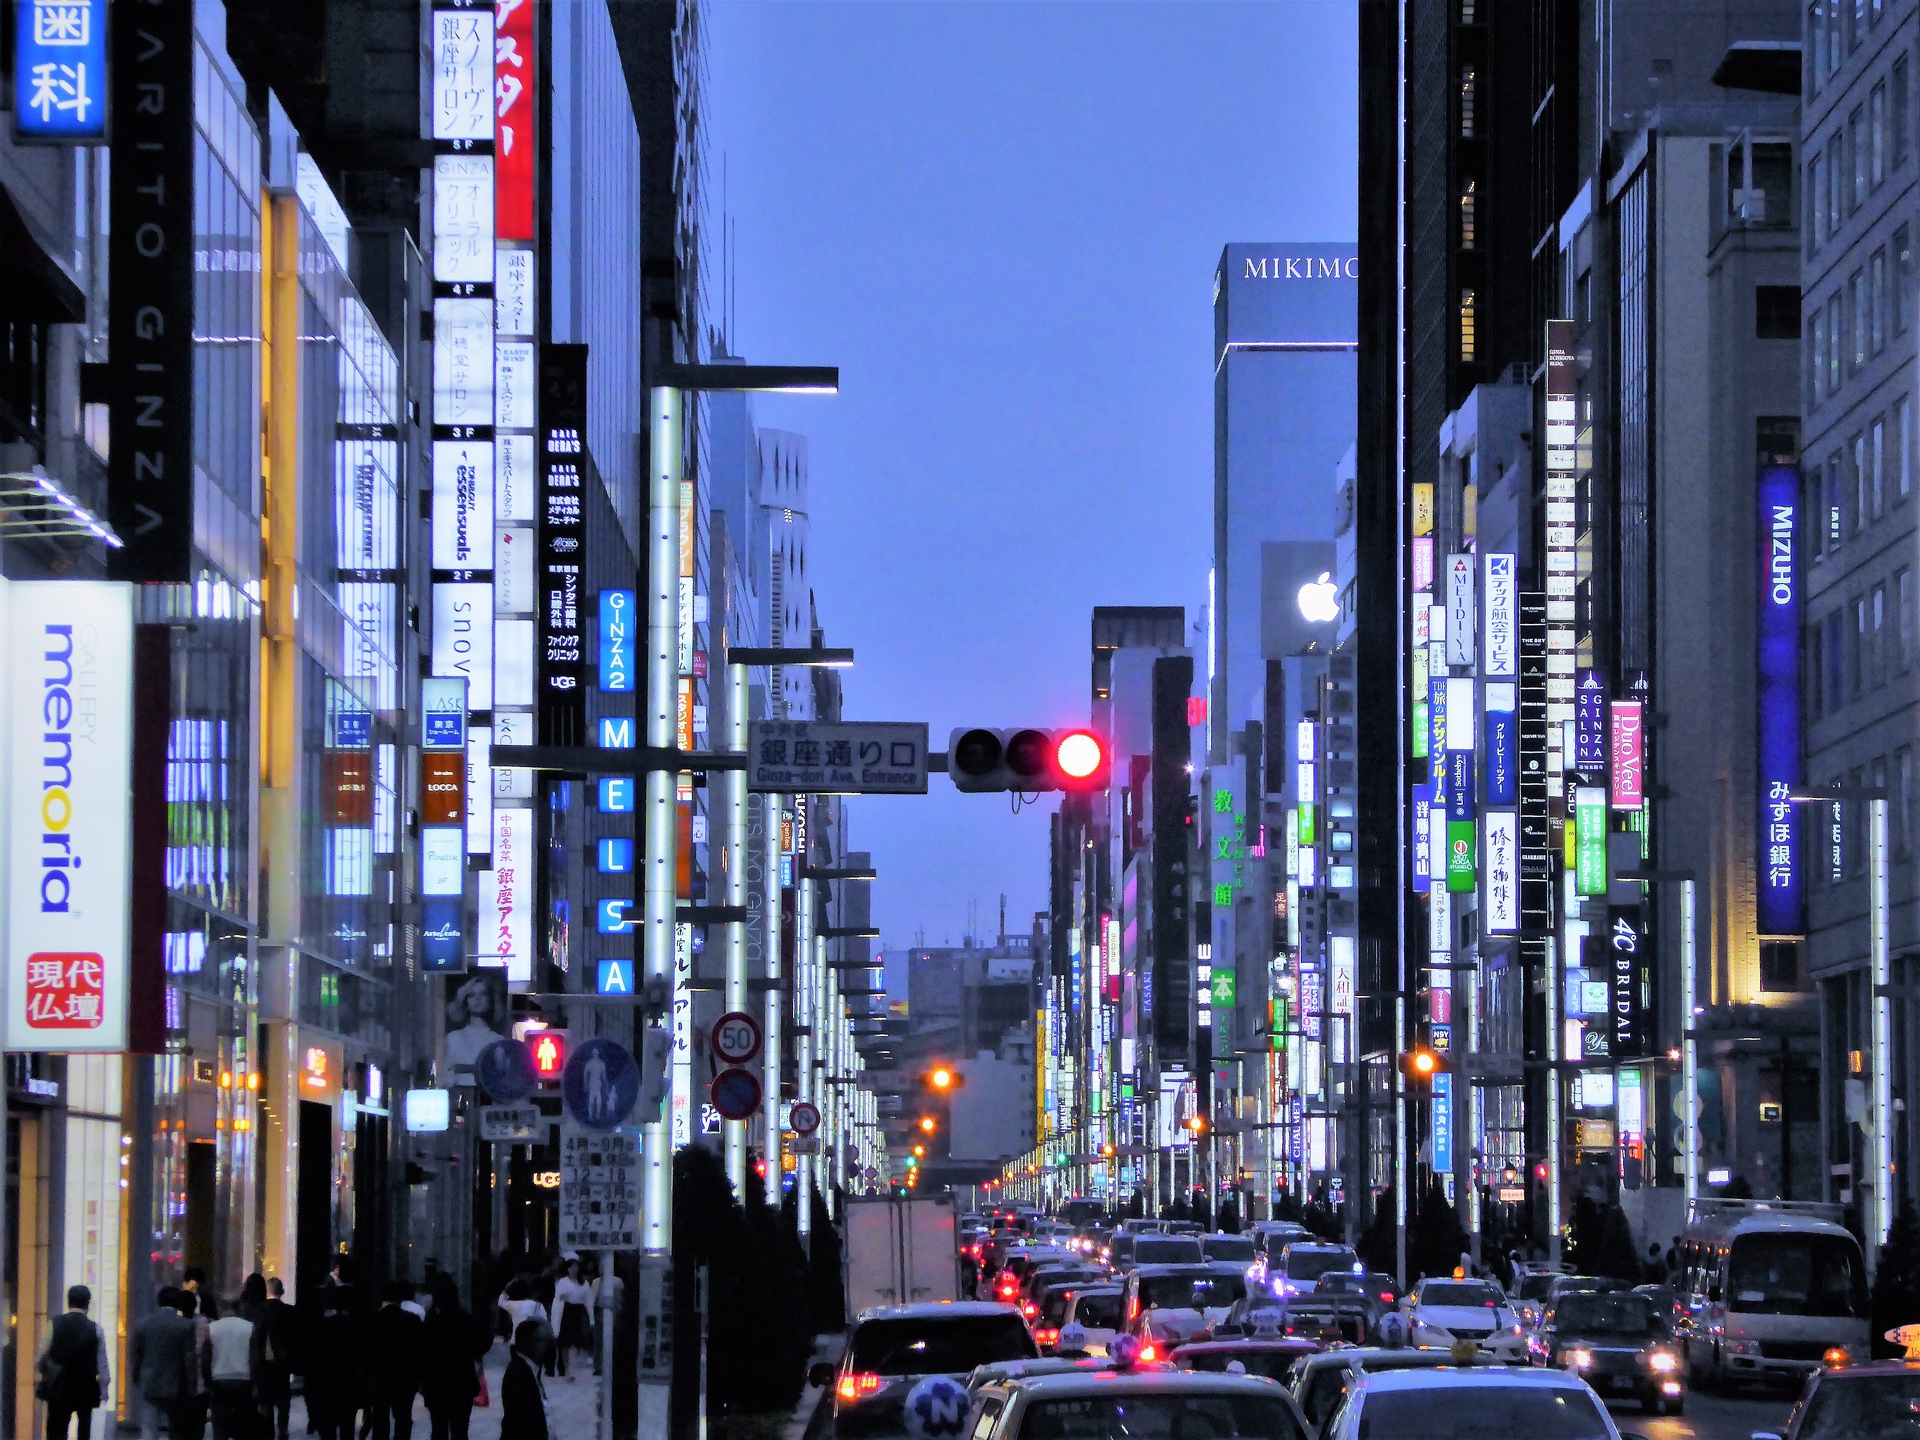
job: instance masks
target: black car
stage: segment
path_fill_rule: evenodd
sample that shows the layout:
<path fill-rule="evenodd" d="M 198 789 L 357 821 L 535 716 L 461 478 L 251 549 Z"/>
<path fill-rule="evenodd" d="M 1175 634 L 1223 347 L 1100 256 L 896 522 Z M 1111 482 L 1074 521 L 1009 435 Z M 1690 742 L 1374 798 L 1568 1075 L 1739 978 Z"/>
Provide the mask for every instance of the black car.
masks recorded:
<path fill-rule="evenodd" d="M 862 1313 L 853 1327 L 840 1365 L 816 1364 L 809 1373 L 809 1383 L 827 1387 L 833 1440 L 876 1440 L 908 1434 L 903 1405 L 914 1385 L 929 1375 L 947 1375 L 964 1384 L 967 1376 L 981 1364 L 1037 1358 L 1039 1352 L 1025 1319 L 1014 1306 L 979 1302 L 942 1302 L 876 1308 Z"/>
<path fill-rule="evenodd" d="M 1753 1440 L 1868 1440 L 1872 1437 L 1909 1436 L 1920 1430 L 1920 1363 L 1900 1360 L 1812 1372 L 1782 1433 L 1755 1432 Z"/>
<path fill-rule="evenodd" d="M 1548 1362 L 1579 1375 L 1604 1399 L 1638 1398 L 1645 1413 L 1682 1414 L 1684 1403 L 1683 1370 L 1668 1320 L 1649 1297 L 1627 1292 L 1577 1291 L 1556 1296 L 1545 1313 L 1536 1342 Z"/>

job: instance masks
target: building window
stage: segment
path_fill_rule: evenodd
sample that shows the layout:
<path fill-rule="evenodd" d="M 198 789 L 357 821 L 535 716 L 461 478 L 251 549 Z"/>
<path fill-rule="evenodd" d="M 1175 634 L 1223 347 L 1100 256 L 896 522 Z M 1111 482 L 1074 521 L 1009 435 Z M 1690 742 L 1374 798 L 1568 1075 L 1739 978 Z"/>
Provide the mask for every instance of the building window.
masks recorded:
<path fill-rule="evenodd" d="M 1824 673 L 1823 634 L 1818 624 L 1807 627 L 1803 663 L 1809 718 L 1815 720 L 1819 719 L 1823 711 L 1824 691 Z"/>
<path fill-rule="evenodd" d="M 1825 525 L 1822 507 L 1824 475 L 1817 465 L 1808 469 L 1803 478 L 1803 513 L 1806 530 L 1806 550 L 1810 557 L 1817 559 L 1825 554 Z"/>
<path fill-rule="evenodd" d="M 1800 340 L 1800 292 L 1798 286 L 1762 285 L 1755 288 L 1756 314 L 1756 339 Z"/>
<path fill-rule="evenodd" d="M 1885 346 L 1886 255 L 1883 246 L 1872 253 L 1868 269 L 1869 283 L 1870 340 L 1868 352 L 1877 356 Z"/>
<path fill-rule="evenodd" d="M 1851 344 L 1849 348 L 1849 374 L 1857 372 L 1866 359 L 1871 327 L 1867 311 L 1869 294 L 1864 271 L 1856 270 L 1849 278 L 1847 285 Z"/>
<path fill-rule="evenodd" d="M 1816 154 L 1808 160 L 1805 173 L 1804 194 L 1805 217 L 1804 221 L 1806 253 L 1811 256 L 1817 248 L 1818 237 L 1818 225 L 1821 213 L 1820 191 L 1823 169 L 1820 157 Z"/>
<path fill-rule="evenodd" d="M 1885 177 L 1885 139 L 1887 102 L 1886 83 L 1882 81 L 1874 86 L 1869 96 L 1869 147 L 1870 151 L 1869 178 L 1871 187 L 1877 189 Z"/>
<path fill-rule="evenodd" d="M 1827 342 L 1824 312 L 1817 307 L 1808 315 L 1807 328 L 1812 341 L 1807 349 L 1810 363 L 1809 384 L 1810 404 L 1817 404 L 1823 397 L 1826 390 L 1824 386 Z"/>
<path fill-rule="evenodd" d="M 1852 533 L 1857 534 L 1864 530 L 1872 518 L 1870 498 L 1870 466 L 1864 432 L 1857 432 L 1850 438 L 1849 448 L 1853 477 L 1853 520 Z"/>
<path fill-rule="evenodd" d="M 1476 209 L 1477 205 L 1476 182 L 1469 179 L 1459 199 L 1460 219 L 1460 249 L 1471 250 L 1476 249 Z"/>
<path fill-rule="evenodd" d="M 1910 405 L 1908 397 L 1902 396 L 1893 407 L 1894 443 L 1895 449 L 1894 460 L 1896 483 L 1896 502 L 1905 500 L 1911 492 L 1911 428 Z"/>
<path fill-rule="evenodd" d="M 1885 683 L 1888 666 L 1885 623 L 1886 591 L 1884 582 L 1875 585 L 1871 596 L 1870 633 L 1869 641 L 1870 677 L 1872 688 L 1881 688 Z"/>
<path fill-rule="evenodd" d="M 1762 942 L 1759 947 L 1759 987 L 1762 993 L 1790 993 L 1800 990 L 1799 971 L 1799 943 L 1791 941 Z"/>
<path fill-rule="evenodd" d="M 1893 62 L 1890 79 L 1889 168 L 1897 167 L 1905 160 L 1908 149 L 1909 102 L 1909 61 L 1903 52 Z"/>
<path fill-rule="evenodd" d="M 1835 610 L 1827 619 L 1827 670 L 1828 692 L 1826 710 L 1830 713 L 1838 712 L 1845 702 L 1843 638 L 1845 621 L 1844 611 Z"/>
<path fill-rule="evenodd" d="M 1843 129 L 1837 126 L 1829 139 L 1827 151 L 1827 211 L 1825 234 L 1829 238 L 1841 229 L 1845 196 L 1845 139 Z"/>
<path fill-rule="evenodd" d="M 1890 327 L 1894 335 L 1904 334 L 1907 328 L 1912 300 L 1909 293 L 1915 282 L 1913 254 L 1910 239 L 1910 226 L 1903 224 L 1895 230 L 1893 239 L 1895 282 L 1891 290 Z"/>
<path fill-rule="evenodd" d="M 1847 35 L 1847 46 L 1849 53 L 1858 48 L 1864 39 L 1866 0 L 1852 0 Z"/>
<path fill-rule="evenodd" d="M 1476 0 L 1461 0 L 1459 24 L 1464 25 L 1473 25 L 1477 23 Z"/>
<path fill-rule="evenodd" d="M 1827 464 L 1827 501 L 1828 551 L 1837 549 L 1843 538 L 1842 498 L 1844 493 L 1842 473 L 1843 461 L 1840 452 L 1836 451 L 1829 458 Z"/>
<path fill-rule="evenodd" d="M 1911 858 L 1912 850 L 1914 795 L 1913 754 L 1911 746 L 1903 746 L 1895 752 L 1893 770 L 1893 792 L 1889 809 L 1893 812 L 1890 827 L 1893 833 L 1890 838 L 1895 857 L 1902 860 Z"/>
<path fill-rule="evenodd" d="M 1476 133 L 1476 122 L 1475 118 L 1477 79 L 1474 67 L 1468 66 L 1462 68 L 1460 88 L 1460 135 L 1465 138 L 1473 138 Z"/>
<path fill-rule="evenodd" d="M 1827 393 L 1832 396 L 1837 393 L 1841 382 L 1842 357 L 1845 346 L 1844 340 L 1842 294 L 1838 288 L 1829 297 L 1827 308 L 1827 320 L 1829 340 L 1826 383 Z"/>
<path fill-rule="evenodd" d="M 1460 341 L 1460 358 L 1463 363 L 1475 362 L 1477 354 L 1476 331 L 1476 301 L 1474 289 L 1466 288 L 1461 291 L 1459 307 Z"/>
<path fill-rule="evenodd" d="M 1858 698 L 1865 692 L 1867 649 L 1869 642 L 1869 601 L 1865 594 L 1854 598 L 1852 602 L 1853 622 L 1849 636 L 1847 663 L 1847 691 L 1849 698 Z"/>
<path fill-rule="evenodd" d="M 1900 567 L 1893 578 L 1893 651 L 1897 665 L 1902 672 L 1912 667 L 1914 660 L 1915 620 L 1912 611 L 1913 594 L 1912 571 L 1910 567 Z"/>
<path fill-rule="evenodd" d="M 1871 471 L 1870 491 L 1872 504 L 1872 515 L 1876 521 L 1884 515 L 1885 497 L 1884 473 L 1885 469 L 1885 416 L 1876 416 L 1869 430 L 1868 459 Z"/>

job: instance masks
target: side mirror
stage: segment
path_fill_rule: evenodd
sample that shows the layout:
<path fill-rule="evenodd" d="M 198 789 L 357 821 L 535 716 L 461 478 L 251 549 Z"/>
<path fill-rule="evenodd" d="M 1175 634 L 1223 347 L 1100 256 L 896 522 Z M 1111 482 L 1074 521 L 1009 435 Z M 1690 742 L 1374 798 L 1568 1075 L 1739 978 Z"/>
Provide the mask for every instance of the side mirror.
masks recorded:
<path fill-rule="evenodd" d="M 808 1384 L 815 1388 L 826 1388 L 832 1384 L 835 1367 L 827 1362 L 817 1362 L 809 1367 L 807 1376 Z"/>

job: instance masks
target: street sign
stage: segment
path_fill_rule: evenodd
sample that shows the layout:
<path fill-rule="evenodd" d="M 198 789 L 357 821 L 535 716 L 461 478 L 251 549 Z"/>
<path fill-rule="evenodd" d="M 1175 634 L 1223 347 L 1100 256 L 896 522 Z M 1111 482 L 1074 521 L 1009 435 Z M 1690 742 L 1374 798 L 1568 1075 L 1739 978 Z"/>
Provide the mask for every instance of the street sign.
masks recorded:
<path fill-rule="evenodd" d="M 762 1087 L 758 1077 L 749 1070 L 731 1068 L 720 1071 L 711 1084 L 711 1101 L 724 1119 L 736 1121 L 747 1121 L 759 1111 L 762 1095 Z"/>
<path fill-rule="evenodd" d="M 481 1139 L 493 1142 L 526 1143 L 544 1140 L 545 1120 L 537 1106 L 528 1103 L 482 1105 L 480 1109 Z"/>
<path fill-rule="evenodd" d="M 759 793 L 926 794 L 928 785 L 928 726 L 924 723 L 788 721 L 765 720 L 749 723 L 748 778 L 750 791 Z"/>
<path fill-rule="evenodd" d="M 714 1024 L 710 1033 L 712 1048 L 720 1060 L 728 1065 L 743 1065 L 752 1060 L 760 1053 L 762 1046 L 762 1033 L 760 1023 L 749 1014 L 735 1011 L 722 1015 Z"/>
<path fill-rule="evenodd" d="M 561 1078 L 562 1103 L 570 1121 L 589 1129 L 608 1131 L 617 1128 L 631 1113 L 640 1095 L 640 1071 L 631 1054 L 621 1044 L 603 1037 L 593 1037 L 572 1048 Z"/>
<path fill-rule="evenodd" d="M 502 1038 L 486 1045 L 475 1058 L 474 1070 L 477 1081 L 494 1100 L 505 1102 L 521 1100 L 532 1093 L 539 1083 L 526 1047 L 518 1041 Z"/>
<path fill-rule="evenodd" d="M 642 1166 L 637 1135 L 586 1129 L 563 1122 L 561 1136 L 558 1248 L 562 1250 L 638 1250 Z"/>
<path fill-rule="evenodd" d="M 822 1143 L 817 1135 L 803 1135 L 796 1138 L 791 1147 L 793 1153 L 800 1155 L 812 1155 L 821 1153 Z"/>
<path fill-rule="evenodd" d="M 789 1118 L 790 1127 L 799 1135 L 806 1136 L 817 1130 L 820 1122 L 820 1111 L 810 1102 L 802 1101 L 794 1104 L 791 1108 Z"/>

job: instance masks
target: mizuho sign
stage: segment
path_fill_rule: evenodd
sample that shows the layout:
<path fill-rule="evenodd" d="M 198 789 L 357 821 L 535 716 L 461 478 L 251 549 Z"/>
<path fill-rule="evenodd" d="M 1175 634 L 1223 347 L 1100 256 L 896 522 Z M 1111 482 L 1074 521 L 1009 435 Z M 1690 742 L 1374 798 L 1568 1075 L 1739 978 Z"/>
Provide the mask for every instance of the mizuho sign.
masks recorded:
<path fill-rule="evenodd" d="M 124 1051 L 128 1044 L 132 618 L 132 586 L 115 582 L 48 581 L 0 583 L 0 634 L 5 636 L 10 750 L 6 760 L 6 1048 L 36 1051 Z"/>

